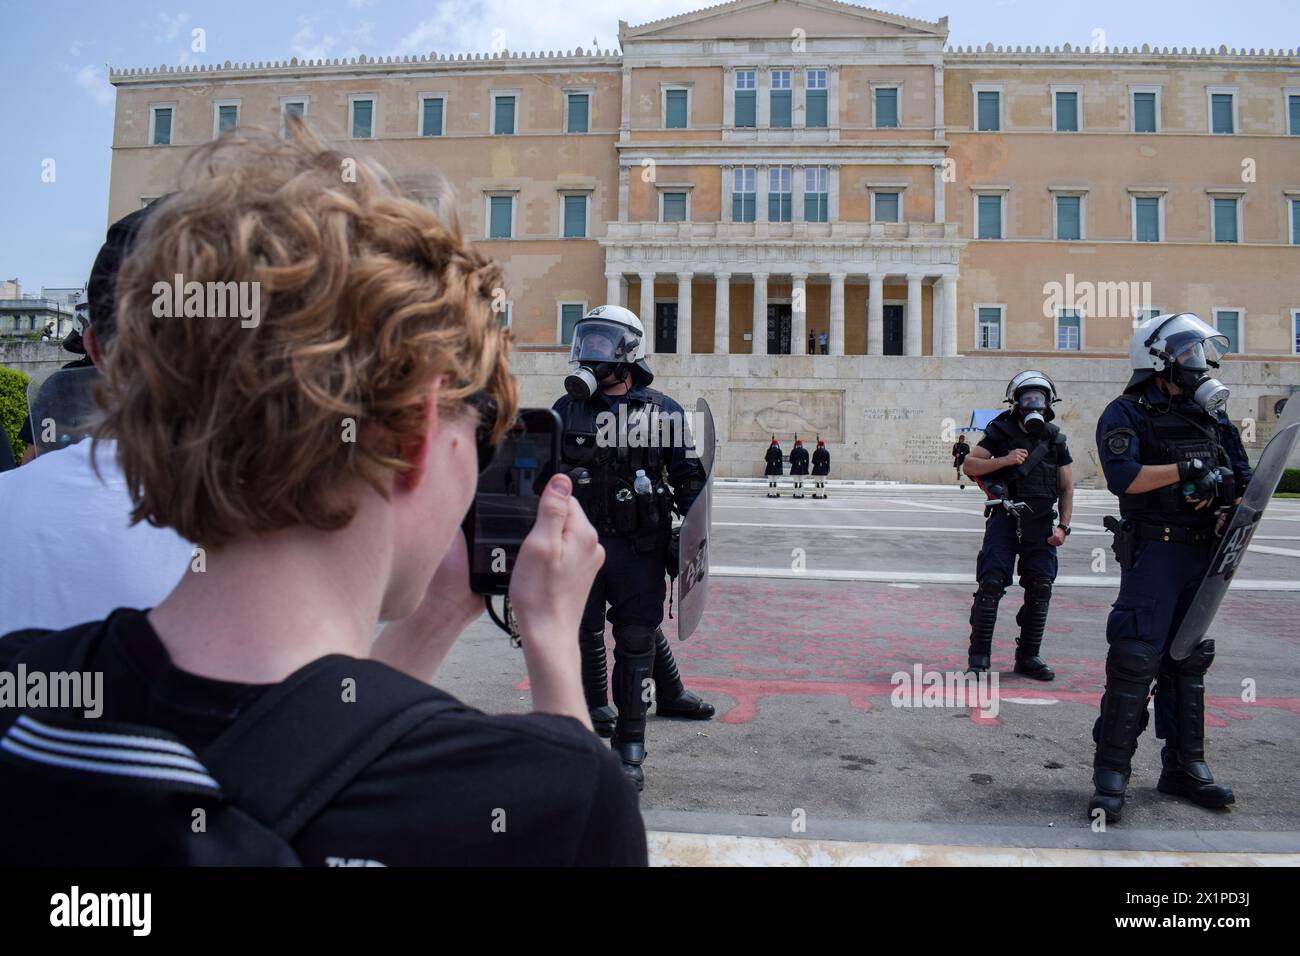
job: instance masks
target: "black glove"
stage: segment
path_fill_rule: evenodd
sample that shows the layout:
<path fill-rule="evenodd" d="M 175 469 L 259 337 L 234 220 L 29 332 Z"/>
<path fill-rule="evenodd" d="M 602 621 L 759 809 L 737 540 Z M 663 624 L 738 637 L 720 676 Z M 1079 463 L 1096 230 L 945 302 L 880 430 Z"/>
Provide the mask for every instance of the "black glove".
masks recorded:
<path fill-rule="evenodd" d="M 1178 462 L 1178 474 L 1180 482 L 1184 483 L 1191 482 L 1197 482 L 1212 471 L 1210 465 L 1200 458 L 1193 458 Z"/>
<path fill-rule="evenodd" d="M 1227 469 L 1215 468 L 1196 478 L 1184 483 L 1183 488 L 1184 496 L 1195 501 L 1202 501 L 1206 500 L 1221 503 L 1229 492 L 1225 488 L 1225 480 L 1224 473 Z"/>

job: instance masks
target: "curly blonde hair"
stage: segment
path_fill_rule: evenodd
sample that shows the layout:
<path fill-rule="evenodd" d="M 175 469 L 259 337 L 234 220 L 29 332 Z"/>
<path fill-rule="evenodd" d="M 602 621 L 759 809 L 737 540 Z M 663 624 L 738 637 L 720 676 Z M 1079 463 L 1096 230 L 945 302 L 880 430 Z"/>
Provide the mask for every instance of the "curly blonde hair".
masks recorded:
<path fill-rule="evenodd" d="M 485 390 L 497 406 L 492 438 L 499 440 L 517 410 L 517 386 L 509 371 L 509 336 L 491 307 L 503 298 L 500 267 L 468 246 L 455 222 L 406 197 L 383 170 L 326 148 L 296 122 L 287 140 L 267 131 L 240 129 L 200 148 L 186 163 L 179 190 L 149 217 L 117 280 L 117 333 L 107 358 L 103 421 L 96 438 L 113 437 L 133 501 L 132 520 L 173 528 L 187 540 L 214 548 L 239 535 L 303 525 L 330 531 L 346 525 L 355 512 L 351 478 L 360 478 L 386 497 L 392 477 L 411 467 L 402 457 L 423 439 L 430 388 L 440 377 L 439 414 L 469 413 L 464 398 Z M 236 317 L 159 317 L 158 289 L 174 282 L 258 283 L 260 314 L 252 326 Z"/>

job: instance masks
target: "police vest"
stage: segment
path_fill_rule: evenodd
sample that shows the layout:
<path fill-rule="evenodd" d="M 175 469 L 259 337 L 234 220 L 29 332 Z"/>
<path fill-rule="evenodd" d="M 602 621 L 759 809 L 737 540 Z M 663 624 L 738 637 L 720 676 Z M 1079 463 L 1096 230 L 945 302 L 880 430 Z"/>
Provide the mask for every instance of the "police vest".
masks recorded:
<path fill-rule="evenodd" d="M 1059 467 L 1057 460 L 1059 448 L 1065 444 L 1065 437 L 1054 423 L 1046 423 L 1047 432 L 1041 437 L 1030 435 L 1021 428 L 1009 412 L 1004 412 L 988 424 L 986 434 L 1010 450 L 1021 448 L 1031 455 L 1041 443 L 1048 441 L 1051 445 L 1032 469 L 1021 476 L 1018 466 L 1001 469 L 992 476 L 992 482 L 1006 484 L 1008 496 L 1013 500 L 1049 499 L 1054 500 L 1060 497 Z"/>
<path fill-rule="evenodd" d="M 672 495 L 664 481 L 666 464 L 660 442 L 659 427 L 664 395 L 646 388 L 646 399 L 632 398 L 624 403 L 625 411 L 620 416 L 620 406 L 611 407 L 597 400 L 571 401 L 566 408 L 561 456 L 568 472 L 583 468 L 590 474 L 590 484 L 585 487 L 575 481 L 575 495 L 598 533 L 608 536 L 638 536 L 666 533 L 670 530 Z M 651 483 L 651 495 L 638 495 L 635 490 L 636 471 L 643 470 Z M 603 413 L 613 417 L 597 419 Z"/>
<path fill-rule="evenodd" d="M 1143 410 L 1143 432 L 1140 438 L 1139 460 L 1142 465 L 1176 464 L 1196 457 L 1212 466 L 1230 466 L 1230 459 L 1219 439 L 1217 422 L 1202 410 L 1165 410 L 1152 406 L 1142 397 L 1129 393 L 1120 397 Z M 1121 517 L 1157 521 L 1178 516 L 1184 525 L 1189 516 L 1203 518 L 1199 523 L 1211 524 L 1215 521 L 1214 508 L 1197 511 L 1184 497 L 1179 482 L 1150 492 L 1133 495 L 1125 494 L 1120 496 Z"/>

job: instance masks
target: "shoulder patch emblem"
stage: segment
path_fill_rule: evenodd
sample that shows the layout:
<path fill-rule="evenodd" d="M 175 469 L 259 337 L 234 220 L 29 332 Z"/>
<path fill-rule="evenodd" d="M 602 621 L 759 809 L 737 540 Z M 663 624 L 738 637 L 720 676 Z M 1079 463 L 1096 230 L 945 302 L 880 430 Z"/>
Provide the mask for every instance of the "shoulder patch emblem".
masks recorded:
<path fill-rule="evenodd" d="M 1123 455 L 1128 452 L 1136 436 L 1135 430 L 1122 426 L 1107 433 L 1104 440 L 1107 450 L 1114 455 Z"/>

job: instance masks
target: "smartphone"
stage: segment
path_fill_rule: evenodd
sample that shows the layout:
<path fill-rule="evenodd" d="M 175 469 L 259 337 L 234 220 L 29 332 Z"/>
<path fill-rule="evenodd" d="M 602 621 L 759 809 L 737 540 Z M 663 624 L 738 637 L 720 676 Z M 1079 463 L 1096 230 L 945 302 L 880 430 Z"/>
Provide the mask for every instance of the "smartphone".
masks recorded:
<path fill-rule="evenodd" d="M 463 525 L 468 551 L 471 590 L 476 593 L 488 595 L 506 594 L 521 544 L 535 523 L 540 496 L 558 467 L 562 426 L 558 416 L 552 409 L 530 408 L 520 411 L 515 422 L 499 445 L 492 463 L 479 477 L 476 493 Z"/>

